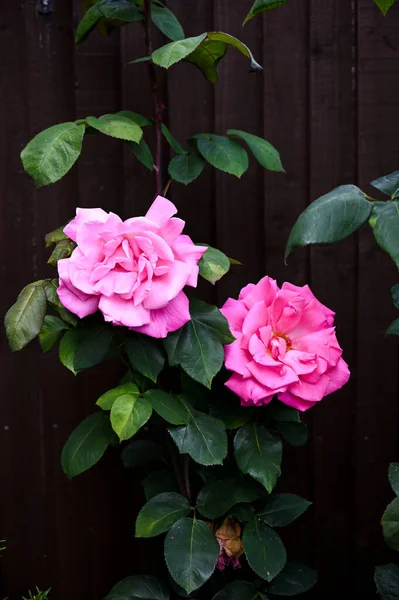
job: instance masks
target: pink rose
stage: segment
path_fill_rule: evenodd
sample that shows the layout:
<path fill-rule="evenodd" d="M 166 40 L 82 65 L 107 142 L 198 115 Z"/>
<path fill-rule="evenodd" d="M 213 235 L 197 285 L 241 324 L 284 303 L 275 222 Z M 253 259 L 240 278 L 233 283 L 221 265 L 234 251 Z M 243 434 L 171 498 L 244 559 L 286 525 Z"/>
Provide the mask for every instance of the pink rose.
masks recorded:
<path fill-rule="evenodd" d="M 324 397 L 340 388 L 348 381 L 350 374 L 347 364 L 341 357 L 342 351 L 338 343 L 333 325 L 335 314 L 316 299 L 308 286 L 299 287 L 285 282 L 280 290 L 275 280 L 265 276 L 257 285 L 250 284 L 241 290 L 238 300 L 228 299 L 221 310 L 237 340 L 225 347 L 225 367 L 234 373 L 225 384 L 242 399 L 242 405 L 253 405 L 268 404 L 276 393 L 280 401 L 301 411 L 309 409 Z"/>
<path fill-rule="evenodd" d="M 181 234 L 185 223 L 180 219 L 171 217 L 178 211 L 169 200 L 158 196 L 144 217 L 137 217 L 122 221 L 117 215 L 98 209 L 77 209 L 76 217 L 65 227 L 64 233 L 78 244 L 70 258 L 59 260 L 58 265 L 60 284 L 57 292 L 63 305 L 81 318 L 100 310 L 107 321 L 159 338 L 166 337 L 168 333 L 179 329 L 190 319 L 188 298 L 182 290 L 187 285 L 196 287 L 199 273 L 198 262 L 206 250 L 204 246 L 196 246 L 188 236 Z"/>

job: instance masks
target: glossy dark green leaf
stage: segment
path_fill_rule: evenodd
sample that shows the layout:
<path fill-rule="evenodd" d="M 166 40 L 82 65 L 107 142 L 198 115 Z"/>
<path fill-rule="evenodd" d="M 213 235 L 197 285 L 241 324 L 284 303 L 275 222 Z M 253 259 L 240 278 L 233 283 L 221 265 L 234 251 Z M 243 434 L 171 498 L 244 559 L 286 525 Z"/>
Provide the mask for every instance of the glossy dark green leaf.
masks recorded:
<path fill-rule="evenodd" d="M 276 424 L 276 428 L 286 442 L 295 447 L 300 447 L 306 444 L 308 440 L 308 428 L 306 424 L 302 422 L 298 423 L 292 422 L 280 422 Z"/>
<path fill-rule="evenodd" d="M 91 117 L 87 117 L 86 120 L 87 124 L 95 129 L 108 136 L 115 138 L 137 143 L 139 143 L 143 134 L 142 128 L 135 122 L 131 119 L 123 115 L 109 114 L 110 115 L 105 115 L 99 118 Z"/>
<path fill-rule="evenodd" d="M 211 576 L 214 571 L 219 553 L 219 545 L 209 527 L 205 522 L 184 517 L 172 526 L 165 539 L 165 558 L 167 566 L 175 582 L 189 594 L 204 584 Z"/>
<path fill-rule="evenodd" d="M 168 171 L 172 179 L 182 184 L 187 185 L 196 179 L 202 172 L 205 166 L 205 160 L 197 154 L 191 152 L 176 156 L 169 162 Z"/>
<path fill-rule="evenodd" d="M 119 397 L 125 394 L 130 394 L 135 396 L 138 398 L 140 394 L 138 387 L 133 383 L 129 382 L 118 386 L 118 387 L 111 389 L 106 392 L 97 400 L 96 404 L 102 409 L 107 411 L 111 410 L 114 403 Z"/>
<path fill-rule="evenodd" d="M 176 41 L 184 39 L 185 35 L 183 28 L 174 14 L 167 8 L 154 3 L 152 6 L 152 19 L 154 23 L 161 32 L 171 40 Z"/>
<path fill-rule="evenodd" d="M 195 381 L 184 372 L 182 372 L 180 378 L 182 390 L 182 395 L 189 404 L 200 411 L 208 412 L 209 407 L 212 402 L 212 395 L 211 391 Z"/>
<path fill-rule="evenodd" d="M 281 472 L 282 448 L 281 440 L 271 434 L 262 426 L 255 424 L 245 426 L 238 430 L 234 439 L 235 457 L 240 470 L 245 474 L 249 474 L 260 483 L 261 483 L 270 494 L 273 489 Z"/>
<path fill-rule="evenodd" d="M 239 138 L 246 142 L 249 148 L 261 166 L 270 171 L 284 172 L 284 169 L 282 165 L 279 152 L 266 140 L 255 135 L 239 130 L 231 129 L 227 131 L 227 135 Z"/>
<path fill-rule="evenodd" d="M 113 334 L 111 327 L 103 326 L 92 326 L 81 328 L 68 331 L 61 340 L 59 351 L 59 356 L 61 363 L 75 374 L 83 370 L 94 366 L 102 362 L 106 357 L 109 351 Z"/>
<path fill-rule="evenodd" d="M 255 510 L 253 506 L 249 504 L 236 504 L 232 509 L 228 511 L 228 515 L 234 516 L 243 523 L 250 521 L 254 518 L 255 514 Z"/>
<path fill-rule="evenodd" d="M 122 461 L 125 468 L 133 469 L 150 463 L 163 462 L 165 461 L 164 451 L 162 447 L 153 441 L 147 440 L 133 440 L 125 446 L 122 452 Z"/>
<path fill-rule="evenodd" d="M 290 0 L 255 0 L 254 4 L 246 17 L 243 24 L 245 25 L 247 22 L 256 16 L 264 12 L 272 9 L 277 8 L 287 3 Z"/>
<path fill-rule="evenodd" d="M 64 225 L 46 234 L 45 239 L 46 248 L 47 248 L 61 241 L 68 240 L 68 236 L 65 235 L 64 231 L 65 225 Z"/>
<path fill-rule="evenodd" d="M 397 319 L 391 323 L 387 331 L 387 334 L 392 335 L 399 335 L 399 318 Z"/>
<path fill-rule="evenodd" d="M 196 142 L 198 150 L 208 163 L 221 171 L 226 172 L 239 178 L 243 175 L 248 168 L 249 164 L 247 152 L 241 145 L 227 137 L 213 134 L 197 134 L 194 138 Z"/>
<path fill-rule="evenodd" d="M 256 516 L 268 525 L 272 527 L 281 527 L 289 525 L 291 523 L 304 513 L 311 504 L 312 503 L 294 494 L 285 493 L 287 494 L 277 494 L 269 496 L 263 509 Z"/>
<path fill-rule="evenodd" d="M 165 138 L 173 150 L 178 154 L 179 154 L 183 155 L 187 153 L 183 146 L 179 143 L 171 133 L 167 126 L 163 123 L 162 122 L 161 129 L 163 134 Z"/>
<path fill-rule="evenodd" d="M 186 407 L 188 404 L 181 399 L 158 389 L 153 389 L 146 392 L 143 397 L 147 399 L 151 404 L 154 410 L 164 419 L 169 423 L 175 425 L 179 425 L 186 424 L 189 414 L 190 414 Z"/>
<path fill-rule="evenodd" d="M 219 250 L 208 246 L 208 249 L 202 257 L 199 263 L 200 275 L 205 279 L 211 283 L 214 284 L 224 276 L 230 270 L 230 262 L 227 256 Z"/>
<path fill-rule="evenodd" d="M 160 494 L 149 500 L 139 513 L 136 523 L 136 537 L 148 538 L 157 536 L 169 530 L 176 522 L 189 514 L 191 510 L 190 505 L 186 498 L 176 493 L 165 492 Z"/>
<path fill-rule="evenodd" d="M 62 319 L 63 320 L 73 326 L 77 325 L 78 319 L 73 313 L 64 308 L 60 301 L 57 291 L 59 283 L 57 279 L 51 279 L 53 280 L 43 282 L 43 287 L 46 295 L 47 301 L 50 307 L 59 314 Z"/>
<path fill-rule="evenodd" d="M 66 239 L 67 240 L 62 240 L 56 244 L 47 262 L 50 265 L 56 267 L 59 260 L 70 257 L 76 245 L 72 240 Z"/>
<path fill-rule="evenodd" d="M 386 564 L 388 565 L 376 566 L 374 574 L 374 579 L 378 593 L 382 600 L 399 600 L 399 566 L 394 564 Z"/>
<path fill-rule="evenodd" d="M 257 71 L 262 70 L 262 66 L 255 60 L 252 53 L 248 47 L 242 42 L 229 34 L 223 32 L 216 31 L 207 33 L 207 40 L 214 41 L 223 42 L 234 47 L 250 60 L 251 71 Z"/>
<path fill-rule="evenodd" d="M 388 175 L 383 176 L 371 182 L 371 185 L 385 194 L 392 198 L 395 198 L 399 192 L 399 171 L 396 171 Z"/>
<path fill-rule="evenodd" d="M 39 341 L 42 349 L 45 353 L 52 349 L 58 340 L 61 333 L 69 328 L 67 324 L 62 320 L 57 317 L 47 315 L 45 316 L 43 325 L 41 330 L 39 334 Z"/>
<path fill-rule="evenodd" d="M 105 600 L 132 600 L 136 598 L 142 600 L 170 600 L 170 595 L 168 590 L 164 583 L 155 577 L 149 576 L 131 576 L 119 582 L 111 591 Z"/>
<path fill-rule="evenodd" d="M 165 353 L 159 341 L 146 335 L 138 334 L 132 334 L 124 339 L 124 345 L 130 364 L 137 370 L 146 377 L 156 382 L 159 374 L 163 369 L 165 362 Z"/>
<path fill-rule="evenodd" d="M 53 126 L 37 134 L 28 144 L 21 153 L 21 158 L 25 172 L 32 177 L 37 187 L 44 186 L 55 182 L 61 179 L 72 167 L 81 153 L 85 126 L 77 124 L 73 122 L 68 122 Z"/>
<path fill-rule="evenodd" d="M 243 533 L 243 543 L 246 557 L 250 566 L 257 575 L 269 582 L 273 580 L 282 570 L 286 563 L 286 550 L 278 534 L 272 529 L 263 523 L 255 519 L 245 525 Z"/>
<path fill-rule="evenodd" d="M 117 433 L 120 441 L 127 440 L 134 436 L 139 430 L 149 419 L 152 413 L 152 407 L 148 400 L 143 397 L 137 397 L 137 394 L 132 394 L 128 393 L 119 396 L 112 405 L 110 417 L 113 430 Z"/>
<path fill-rule="evenodd" d="M 63 448 L 61 460 L 63 470 L 70 479 L 89 469 L 100 460 L 108 446 L 116 442 L 117 438 L 112 430 L 108 415 L 102 412 L 98 412 L 91 415 L 78 425 L 71 435 Z"/>
<path fill-rule="evenodd" d="M 218 67 L 221 60 L 225 55 L 228 49 L 228 43 L 221 41 L 214 41 L 206 39 L 188 56 L 187 56 L 185 60 L 193 64 L 201 70 L 207 80 L 212 83 L 216 83 L 218 76 Z"/>
<path fill-rule="evenodd" d="M 393 490 L 398 497 L 399 495 L 399 463 L 390 463 L 389 467 L 388 476 L 390 484 Z"/>
<path fill-rule="evenodd" d="M 197 411 L 185 403 L 189 414 L 187 421 L 187 425 L 174 427 L 170 427 L 169 431 L 180 452 L 189 454 L 195 462 L 208 466 L 222 464 L 223 460 L 227 454 L 227 436 L 225 431 L 223 422 L 208 415 Z"/>
<path fill-rule="evenodd" d="M 130 142 L 129 144 L 132 150 L 136 157 L 151 173 L 154 169 L 154 161 L 153 156 L 151 150 L 146 141 L 142 138 L 139 143 Z"/>
<path fill-rule="evenodd" d="M 178 492 L 175 480 L 172 474 L 169 470 L 165 469 L 160 469 L 152 472 L 144 479 L 142 483 L 144 490 L 145 496 L 147 501 L 160 494 L 168 492 Z"/>
<path fill-rule="evenodd" d="M 399 550 L 399 497 L 397 497 L 388 505 L 382 517 L 381 524 L 382 524 L 383 532 L 384 537 L 388 545 L 395 550 Z"/>
<path fill-rule="evenodd" d="M 101 0 L 87 10 L 79 24 L 76 32 L 75 43 L 79 44 L 84 41 L 93 30 L 99 25 L 101 21 L 110 20 L 125 23 L 137 22 L 143 20 L 143 13 L 137 6 L 128 0 Z M 105 30 L 107 33 L 107 26 Z"/>
<path fill-rule="evenodd" d="M 288 562 L 284 568 L 271 583 L 267 590 L 270 594 L 278 596 L 293 596 L 307 592 L 314 587 L 317 582 L 317 572 L 309 567 L 298 563 Z"/>
<path fill-rule="evenodd" d="M 344 239 L 353 233 L 369 219 L 373 205 L 366 200 L 362 191 L 354 185 L 343 185 L 314 201 L 299 217 L 290 233 L 285 253 L 285 259 L 289 256 L 295 248 L 302 247 L 312 244 L 334 243 Z"/>
<path fill-rule="evenodd" d="M 399 284 L 397 284 L 391 288 L 391 290 L 392 300 L 395 307 L 396 308 L 399 310 Z"/>
<path fill-rule="evenodd" d="M 369 221 L 373 229 L 374 236 L 377 242 L 380 246 L 394 261 L 398 269 L 399 267 L 399 201 L 394 201 L 390 202 L 373 202 L 373 211 Z"/>
<path fill-rule="evenodd" d="M 252 421 L 257 410 L 247 406 L 242 406 L 236 402 L 230 404 L 230 406 L 212 404 L 210 407 L 210 414 L 224 422 L 226 429 L 235 430 Z"/>
<path fill-rule="evenodd" d="M 190 312 L 191 320 L 181 329 L 168 335 L 164 341 L 164 345 L 168 355 L 169 365 L 174 366 L 180 365 L 190 377 L 209 388 L 215 375 L 219 372 L 223 364 L 224 356 L 223 344 L 230 344 L 234 339 L 229 330 L 227 321 L 221 313 L 215 306 L 209 305 L 197 299 L 191 299 L 190 304 Z"/>
<path fill-rule="evenodd" d="M 226 586 L 219 592 L 214 596 L 212 600 L 254 600 L 258 597 L 256 586 L 252 583 L 241 581 L 234 581 Z"/>
<path fill-rule="evenodd" d="M 255 486 L 251 482 L 247 482 L 244 478 L 235 477 L 225 478 L 205 485 L 200 492 L 197 498 L 197 508 L 203 516 L 212 520 L 222 516 L 227 513 L 231 507 L 238 503 L 252 502 L 259 498 L 259 494 Z"/>
<path fill-rule="evenodd" d="M 374 0 L 375 4 L 376 4 L 383 14 L 385 16 L 390 8 L 395 4 L 397 0 Z"/>
<path fill-rule="evenodd" d="M 163 68 L 168 69 L 174 64 L 182 60 L 196 49 L 202 41 L 206 38 L 207 34 L 205 33 L 195 37 L 191 37 L 181 40 L 172 42 L 155 50 L 152 54 L 152 59 L 155 64 Z"/>
<path fill-rule="evenodd" d="M 125 118 L 133 122 L 141 127 L 153 125 L 154 120 L 148 118 L 141 114 L 128 110 L 122 110 L 117 112 L 113 116 L 120 116 Z"/>
<path fill-rule="evenodd" d="M 36 282 L 28 285 L 21 291 L 15 303 L 7 312 L 4 320 L 7 338 L 11 349 L 13 352 L 21 350 L 39 334 L 43 326 L 46 313 L 47 303 L 46 295 L 41 282 Z"/>

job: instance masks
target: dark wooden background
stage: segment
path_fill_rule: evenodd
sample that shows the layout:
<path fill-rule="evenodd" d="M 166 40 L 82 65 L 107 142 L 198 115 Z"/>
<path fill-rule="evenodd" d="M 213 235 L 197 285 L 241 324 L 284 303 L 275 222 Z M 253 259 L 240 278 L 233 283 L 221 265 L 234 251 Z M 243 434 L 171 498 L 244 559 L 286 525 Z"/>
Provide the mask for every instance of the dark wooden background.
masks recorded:
<path fill-rule="evenodd" d="M 367 228 L 338 246 L 298 251 L 285 267 L 282 254 L 292 224 L 308 203 L 339 184 L 357 182 L 367 191 L 370 180 L 399 168 L 399 5 L 383 18 L 371 0 L 296 0 L 248 24 L 243 31 L 240 25 L 253 0 L 169 0 L 190 36 L 214 29 L 230 32 L 246 41 L 265 68 L 262 74 L 249 74 L 247 60 L 232 48 L 221 66 L 219 82 L 213 87 L 191 65 L 178 65 L 169 71 L 165 86 L 166 116 L 171 130 L 182 141 L 197 131 L 223 133 L 229 128 L 241 128 L 267 138 L 280 150 L 287 174 L 269 174 L 254 164 L 241 180 L 209 170 L 189 188 L 173 183 L 170 192 L 194 240 L 210 242 L 245 263 L 214 289 L 203 287 L 206 298 L 219 302 L 265 274 L 299 284 L 309 283 L 319 298 L 337 312 L 338 335 L 353 374 L 350 384 L 306 415 L 312 434 L 307 448 L 287 453 L 281 486 L 315 502 L 308 515 L 287 531 L 291 557 L 321 569 L 320 585 L 313 597 L 331 599 L 350 591 L 352 597 L 373 598 L 372 565 L 397 558 L 384 547 L 378 520 L 392 494 L 387 483 L 388 462 L 397 459 L 398 344 L 383 335 L 393 315 L 388 288 L 398 280 L 390 259 L 378 250 Z M 118 141 L 94 136 L 85 140 L 83 155 L 63 182 L 38 191 L 22 170 L 18 154 L 33 135 L 51 124 L 126 108 L 149 114 L 150 108 L 144 65 L 128 66 L 127 61 L 145 55 L 140 26 L 129 27 L 108 39 L 95 34 L 76 51 L 72 37 L 81 13 L 79 0 L 53 0 L 54 13 L 46 18 L 38 15 L 36 0 L 2 0 L 0 10 L 0 217 L 1 312 L 3 316 L 23 285 L 48 273 L 43 235 L 71 217 L 76 206 L 100 206 L 126 217 L 144 213 L 152 198 L 154 187 L 151 178 Z M 133 541 L 134 517 L 143 500 L 139 485 L 126 477 L 116 455 L 108 455 L 94 470 L 69 483 L 60 469 L 60 451 L 71 430 L 92 410 L 96 397 L 116 381 L 96 370 L 75 378 L 57 363 L 57 357 L 42 356 L 36 343 L 20 354 L 12 356 L 1 333 L 0 462 L 0 538 L 6 538 L 8 548 L 0 562 L 2 593 L 16 599 L 35 585 L 53 587 L 53 600 L 96 600 L 102 598 L 117 579 L 132 573 L 153 572 L 158 559 L 151 543 Z"/>

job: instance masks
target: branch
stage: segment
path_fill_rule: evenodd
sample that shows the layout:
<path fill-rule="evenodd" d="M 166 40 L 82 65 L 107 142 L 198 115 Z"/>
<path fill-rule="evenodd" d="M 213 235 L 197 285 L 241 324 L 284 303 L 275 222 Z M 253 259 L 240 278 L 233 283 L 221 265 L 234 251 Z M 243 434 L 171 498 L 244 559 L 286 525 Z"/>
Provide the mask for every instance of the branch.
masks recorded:
<path fill-rule="evenodd" d="M 154 167 L 156 179 L 156 195 L 160 195 L 162 192 L 162 132 L 161 128 L 162 124 L 163 105 L 162 101 L 159 97 L 158 90 L 158 85 L 155 67 L 151 60 L 148 63 L 148 69 L 151 87 L 151 91 L 153 100 L 154 113 L 156 132 L 156 150 Z M 144 8 L 145 18 L 145 29 L 147 56 L 151 56 L 153 51 L 152 20 L 151 0 L 145 0 Z"/>

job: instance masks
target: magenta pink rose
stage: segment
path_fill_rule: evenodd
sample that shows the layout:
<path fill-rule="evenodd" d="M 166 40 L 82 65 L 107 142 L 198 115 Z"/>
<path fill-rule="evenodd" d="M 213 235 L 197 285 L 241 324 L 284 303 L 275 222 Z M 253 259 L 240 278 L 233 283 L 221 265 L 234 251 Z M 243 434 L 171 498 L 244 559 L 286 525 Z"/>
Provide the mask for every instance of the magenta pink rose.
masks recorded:
<path fill-rule="evenodd" d="M 63 230 L 77 245 L 70 258 L 60 260 L 58 264 L 59 280 L 58 295 L 63 305 L 72 312 L 82 318 L 99 310 L 103 313 L 105 320 L 117 325 L 121 325 L 156 338 L 166 337 L 168 333 L 179 329 L 190 319 L 188 298 L 182 290 L 187 285 L 196 287 L 199 273 L 198 263 L 207 247 L 196 246 L 188 236 L 181 234 L 185 224 L 181 219 L 171 217 L 177 212 L 176 206 L 166 199 L 158 196 L 144 217 L 137 217 L 122 221 L 117 215 L 98 209 L 77 209 L 76 216 Z"/>
<path fill-rule="evenodd" d="M 257 405 L 268 404 L 275 395 L 284 403 L 301 411 L 309 409 L 324 397 L 340 388 L 348 381 L 350 374 L 348 366 L 341 356 L 342 350 L 338 343 L 333 325 L 335 313 L 320 303 L 307 286 L 299 287 L 285 282 L 280 290 L 275 280 L 265 276 L 257 285 L 250 284 L 241 290 L 238 300 L 228 298 L 221 311 L 228 321 L 236 341 L 225 347 L 225 366 L 234 373 L 225 384 L 240 397 L 243 405 Z"/>

